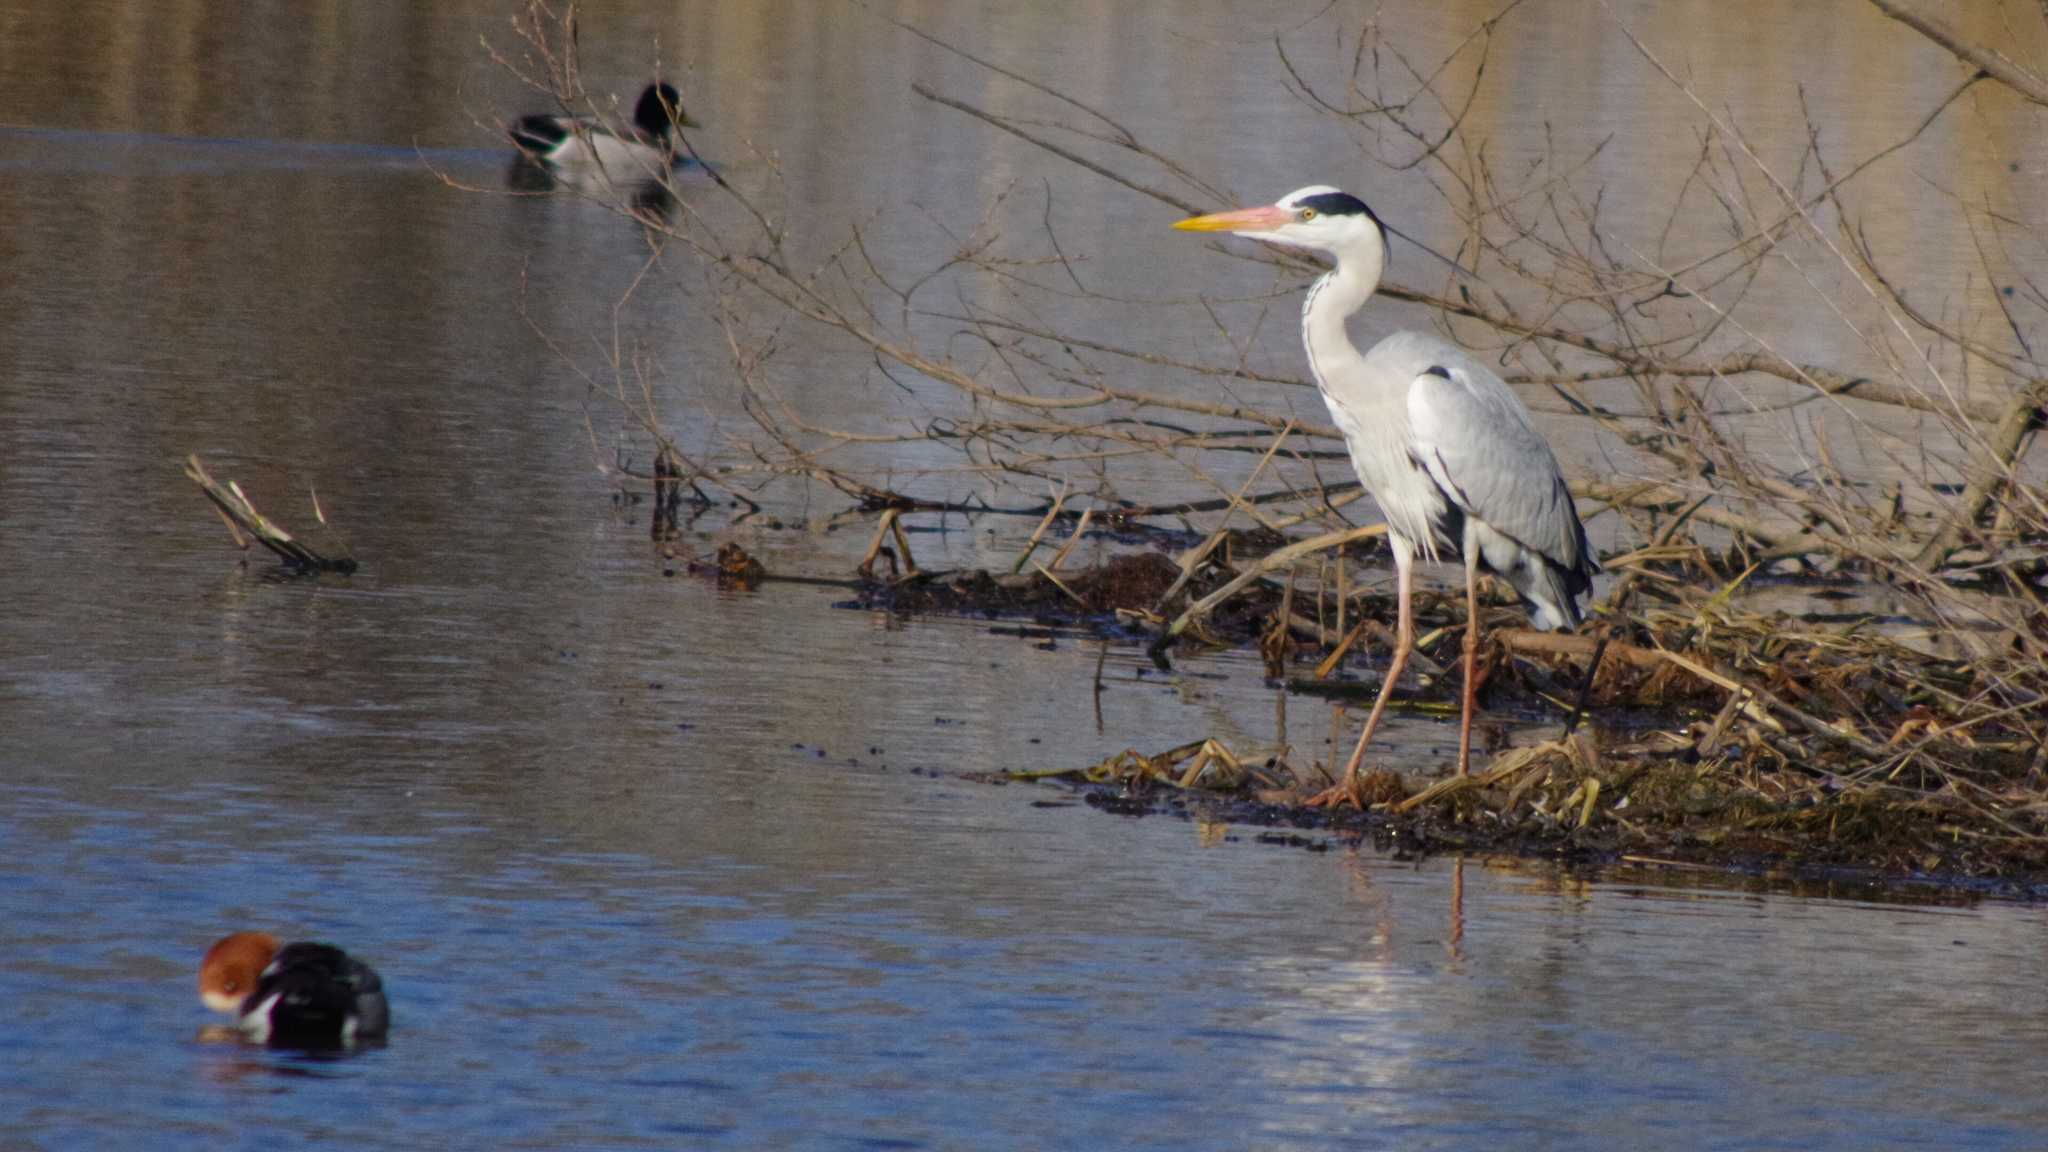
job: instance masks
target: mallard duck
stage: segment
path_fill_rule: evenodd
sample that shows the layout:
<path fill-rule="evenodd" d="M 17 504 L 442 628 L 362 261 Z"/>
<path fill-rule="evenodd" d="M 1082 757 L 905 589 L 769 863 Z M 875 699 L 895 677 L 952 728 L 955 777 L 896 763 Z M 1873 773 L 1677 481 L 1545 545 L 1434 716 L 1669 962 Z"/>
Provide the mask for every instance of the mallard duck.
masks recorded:
<path fill-rule="evenodd" d="M 568 172 L 597 169 L 619 174 L 665 170 L 674 160 L 672 133 L 675 126 L 694 127 L 683 113 L 678 90 L 664 81 L 649 85 L 638 100 L 631 122 L 622 131 L 593 116 L 533 115 L 520 118 L 509 129 L 510 138 L 526 157 L 547 169 Z"/>

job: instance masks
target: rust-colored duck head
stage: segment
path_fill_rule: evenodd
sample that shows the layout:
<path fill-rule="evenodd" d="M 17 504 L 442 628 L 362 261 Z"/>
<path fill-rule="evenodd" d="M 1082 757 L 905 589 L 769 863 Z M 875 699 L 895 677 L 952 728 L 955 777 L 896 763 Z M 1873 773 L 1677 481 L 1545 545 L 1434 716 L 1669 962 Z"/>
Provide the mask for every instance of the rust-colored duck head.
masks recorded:
<path fill-rule="evenodd" d="M 199 980 L 200 996 L 207 1006 L 217 1012 L 232 1015 L 237 1014 L 248 995 L 256 988 L 261 974 L 282 947 L 279 939 L 264 932 L 236 932 L 220 939 L 207 951 L 200 967 Z"/>

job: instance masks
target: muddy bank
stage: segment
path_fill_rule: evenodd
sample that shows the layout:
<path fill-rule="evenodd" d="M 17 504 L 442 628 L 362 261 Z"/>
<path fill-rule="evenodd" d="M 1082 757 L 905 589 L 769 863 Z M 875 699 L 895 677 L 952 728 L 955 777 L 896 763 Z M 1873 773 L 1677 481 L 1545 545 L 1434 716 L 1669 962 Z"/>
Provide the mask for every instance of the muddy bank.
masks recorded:
<path fill-rule="evenodd" d="M 915 579 L 867 580 L 857 587 L 857 598 L 848 606 L 910 614 L 939 614 L 1001 618 L 1029 617 L 1047 623 L 1111 633 L 1128 631 L 1132 626 L 1159 619 L 1155 609 L 1181 575 L 1171 558 L 1155 551 L 1118 554 L 1100 566 L 1058 573 L 1035 570 L 1018 573 L 993 573 L 984 568 L 927 574 Z M 1219 627 L 1240 638 L 1250 633 L 1267 607 L 1262 598 L 1248 597 L 1219 621 Z"/>
<path fill-rule="evenodd" d="M 1581 827 L 1552 811 L 1509 808 L 1513 786 L 1482 787 L 1451 801 L 1400 811 L 1384 802 L 1364 810 L 1303 808 L 1295 795 L 1251 789 L 1206 790 L 1088 779 L 1084 771 L 1059 775 L 971 774 L 966 778 L 991 784 L 1030 784 L 1055 790 L 1060 801 L 1127 818 L 1158 816 L 1229 827 L 1243 839 L 1317 851 L 1362 841 L 1380 852 L 1421 856 L 1451 852 L 1536 857 L 1579 868 L 1619 866 L 1766 877 L 1774 881 L 1953 890 L 2026 899 L 2048 899 L 2048 854 L 2038 847 L 1990 844 L 1962 835 L 1952 822 L 1935 813 L 1907 814 L 1865 801 L 1768 805 L 1704 778 L 1690 766 L 1666 761 L 1644 765 L 1637 779 L 1615 788 L 1625 805 L 1617 815 Z M 1562 779 L 1544 785 L 1546 795 L 1583 783 Z M 1430 780 L 1392 785 L 1421 790 Z M 1387 788 L 1388 773 L 1373 784 Z"/>
<path fill-rule="evenodd" d="M 1128 751 L 1100 765 L 1060 766 L 984 779 L 1063 781 L 1091 806 L 1127 814 L 1171 812 L 1202 820 L 1369 836 L 1414 850 L 1510 852 L 1584 861 L 1633 859 L 1728 869 L 1851 874 L 1982 887 L 2029 896 L 2048 895 L 2048 732 L 2042 729 L 2043 673 L 2025 643 L 2010 643 L 2011 656 L 1965 659 L 1910 646 L 1862 620 L 1831 624 L 1784 614 L 1746 614 L 1722 596 L 1690 595 L 1674 581 L 1675 592 L 1604 614 L 1581 635 L 1530 633 L 1518 609 L 1501 601 L 1486 609 L 1477 690 L 1485 712 L 1558 726 L 1580 701 L 1587 719 L 1576 734 L 1523 748 L 1487 747 L 1464 782 L 1376 771 L 1363 781 L 1363 812 L 1304 809 L 1300 801 L 1330 784 L 1330 768 L 1294 747 L 1233 750 L 1191 732 L 1189 744 L 1159 752 Z M 1159 552 L 1131 551 L 1091 569 L 1000 574 L 970 571 L 859 581 L 851 608 L 1031 621 L 1149 645 L 1157 660 L 1194 646 L 1257 648 L 1271 683 L 1298 693 L 1370 702 L 1391 636 L 1391 597 L 1351 596 L 1342 609 L 1280 581 L 1252 583 L 1164 644 L 1170 613 L 1230 581 L 1232 570 L 1214 564 L 1189 572 Z M 1437 712 L 1457 707 L 1464 612 L 1448 595 L 1418 596 L 1417 675 L 1396 690 L 1396 708 Z"/>

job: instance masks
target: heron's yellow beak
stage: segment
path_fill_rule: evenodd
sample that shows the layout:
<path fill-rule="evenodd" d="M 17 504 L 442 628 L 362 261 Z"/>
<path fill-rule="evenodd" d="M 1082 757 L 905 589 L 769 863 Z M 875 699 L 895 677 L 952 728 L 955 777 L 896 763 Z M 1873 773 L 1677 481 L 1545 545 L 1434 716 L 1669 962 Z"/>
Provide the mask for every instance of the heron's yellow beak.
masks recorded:
<path fill-rule="evenodd" d="M 1174 229 L 1201 232 L 1258 232 L 1271 231 L 1292 222 L 1295 218 L 1293 213 L 1276 205 L 1268 205 L 1259 207 L 1205 215 L 1178 221 L 1173 224 Z"/>

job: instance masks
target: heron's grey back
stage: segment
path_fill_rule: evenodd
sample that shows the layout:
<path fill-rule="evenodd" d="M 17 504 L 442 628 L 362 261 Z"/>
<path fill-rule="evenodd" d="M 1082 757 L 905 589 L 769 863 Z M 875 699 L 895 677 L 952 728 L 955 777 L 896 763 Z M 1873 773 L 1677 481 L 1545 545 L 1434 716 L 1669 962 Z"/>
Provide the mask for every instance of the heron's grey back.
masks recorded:
<path fill-rule="evenodd" d="M 1420 457 L 1464 511 L 1569 572 L 1579 571 L 1592 560 L 1558 461 L 1518 397 L 1494 372 L 1445 340 L 1419 333 L 1401 333 L 1377 345 L 1367 360 L 1378 357 L 1384 349 L 1411 381 L 1406 402 Z"/>
<path fill-rule="evenodd" d="M 1597 568 L 1557 460 L 1514 391 L 1478 359 L 1437 335 L 1402 331 L 1379 342 L 1350 376 L 1354 382 L 1339 398 L 1354 416 L 1346 431 L 1359 472 L 1378 497 L 1391 527 L 1432 552 L 1431 537 L 1460 549 L 1477 548 L 1485 565 L 1505 578 L 1534 606 L 1539 626 L 1566 627 L 1578 622 L 1577 597 L 1590 589 L 1591 575 Z"/>

